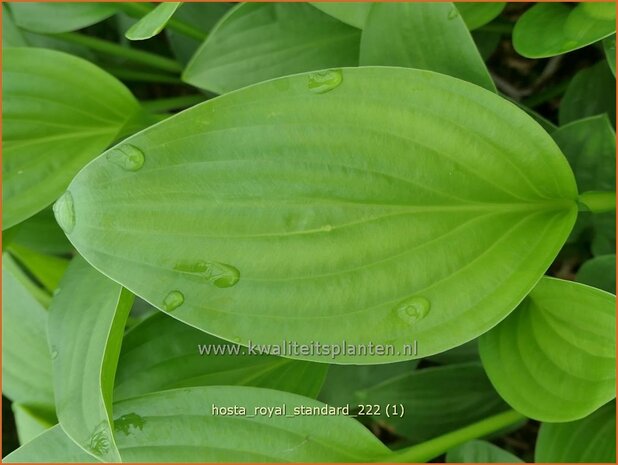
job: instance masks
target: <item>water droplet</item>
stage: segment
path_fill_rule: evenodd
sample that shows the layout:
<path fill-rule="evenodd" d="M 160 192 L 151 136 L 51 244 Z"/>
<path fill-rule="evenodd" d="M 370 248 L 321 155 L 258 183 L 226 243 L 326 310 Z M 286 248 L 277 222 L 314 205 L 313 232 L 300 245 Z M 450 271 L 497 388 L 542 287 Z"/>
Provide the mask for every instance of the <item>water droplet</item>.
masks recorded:
<path fill-rule="evenodd" d="M 181 263 L 175 266 L 175 269 L 184 272 L 199 275 L 207 280 L 217 287 L 222 288 L 226 288 L 234 286 L 240 280 L 240 273 L 238 269 L 230 265 L 218 262 L 210 261 L 198 261 L 193 263 Z"/>
<path fill-rule="evenodd" d="M 431 304 L 429 300 L 421 296 L 414 296 L 405 300 L 398 305 L 395 310 L 398 317 L 410 325 L 414 324 L 426 317 L 430 310 Z"/>
<path fill-rule="evenodd" d="M 18 170 L 17 173 L 18 175 L 22 175 L 24 172 L 24 170 Z"/>
<path fill-rule="evenodd" d="M 328 92 L 339 86 L 343 80 L 343 75 L 341 70 L 327 70 L 309 74 L 308 86 L 309 90 L 314 93 L 320 94 Z"/>
<path fill-rule="evenodd" d="M 59 353 L 56 347 L 57 346 L 51 346 L 51 350 L 50 355 L 51 355 L 51 359 L 54 360 L 58 357 Z"/>
<path fill-rule="evenodd" d="M 136 171 L 142 168 L 145 159 L 144 154 L 139 148 L 129 144 L 123 144 L 113 149 L 107 153 L 106 158 L 109 161 L 127 171 Z"/>
<path fill-rule="evenodd" d="M 101 456 L 105 454 L 109 451 L 110 445 L 110 440 L 107 426 L 106 422 L 103 422 L 98 425 L 90 436 L 86 445 L 87 448 L 95 454 Z"/>
<path fill-rule="evenodd" d="M 184 296 L 179 290 L 175 290 L 168 293 L 163 302 L 163 309 L 168 312 L 170 312 L 174 310 L 180 306 L 184 303 Z"/>
<path fill-rule="evenodd" d="M 114 421 L 114 427 L 115 431 L 121 432 L 127 435 L 131 434 L 136 429 L 142 430 L 146 422 L 144 418 L 132 412 L 128 414 L 123 415 Z"/>
<path fill-rule="evenodd" d="M 448 14 L 448 19 L 451 20 L 456 18 L 459 16 L 459 12 L 457 8 L 458 7 L 453 6 L 450 10 Z"/>
<path fill-rule="evenodd" d="M 53 205 L 53 211 L 57 222 L 66 234 L 70 234 L 73 230 L 75 226 L 75 214 L 73 197 L 70 191 L 66 191 Z"/>
<path fill-rule="evenodd" d="M 323 226 L 322 226 L 321 230 L 325 232 L 329 232 L 333 230 L 333 229 L 332 225 L 328 224 Z"/>
<path fill-rule="evenodd" d="M 234 337 L 233 340 L 233 342 L 237 344 L 240 344 L 241 340 L 241 338 L 237 336 L 238 337 Z"/>
<path fill-rule="evenodd" d="M 61 288 L 60 287 L 56 288 L 53 292 L 53 296 L 57 296 L 61 291 Z"/>

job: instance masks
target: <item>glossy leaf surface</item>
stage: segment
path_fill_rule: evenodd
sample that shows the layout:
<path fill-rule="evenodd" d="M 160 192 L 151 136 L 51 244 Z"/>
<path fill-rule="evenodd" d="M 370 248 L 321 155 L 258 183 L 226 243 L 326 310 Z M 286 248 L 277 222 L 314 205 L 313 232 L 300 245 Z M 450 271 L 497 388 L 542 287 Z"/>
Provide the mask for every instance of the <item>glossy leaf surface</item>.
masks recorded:
<path fill-rule="evenodd" d="M 118 135 L 123 126 L 139 112 L 138 102 L 121 83 L 91 63 L 70 55 L 50 50 L 27 48 L 5 48 L 3 52 L 3 153 L 2 161 L 3 181 L 3 195 L 2 228 L 8 228 L 28 218 L 53 202 L 66 187 L 73 175 L 85 164 L 104 150 Z"/>
<path fill-rule="evenodd" d="M 50 294 L 55 291 L 68 265 L 68 261 L 65 259 L 49 255 L 39 253 L 17 244 L 13 244 L 8 247 L 9 252 L 48 290 Z"/>
<path fill-rule="evenodd" d="M 506 2 L 485 2 L 481 3 L 475 2 L 456 2 L 455 4 L 466 24 L 469 30 L 474 30 L 490 22 L 500 14 L 506 6 Z"/>
<path fill-rule="evenodd" d="M 192 325 L 230 341 L 282 344 L 282 336 L 301 345 L 315 341 L 325 344 L 392 344 L 392 356 L 350 354 L 339 356 L 336 363 L 381 363 L 427 356 L 463 344 L 496 325 L 523 299 L 552 261 L 571 229 L 576 211 L 574 179 L 566 161 L 548 135 L 525 114 L 496 95 L 471 84 L 436 73 L 410 69 L 377 67 L 304 74 L 264 83 L 201 104 L 127 139 L 82 170 L 56 206 L 57 218 L 78 250 L 97 268 L 155 306 Z M 419 350 L 415 356 L 400 352 L 416 340 Z M 303 357 L 332 361 L 329 355 Z"/>
<path fill-rule="evenodd" d="M 57 414 L 63 428 L 70 437 L 88 452 L 107 461 L 119 461 L 120 457 L 115 449 L 110 422 L 113 385 L 115 372 L 126 320 L 132 303 L 133 295 L 122 290 L 121 286 L 102 275 L 85 262 L 81 257 L 77 257 L 72 262 L 61 284 L 61 290 L 54 298 L 50 307 L 49 328 L 49 338 L 53 364 L 53 375 Z"/>
<path fill-rule="evenodd" d="M 248 355 L 246 348 L 222 341 L 159 312 L 133 328 L 124 338 L 116 379 L 114 399 L 119 400 L 161 390 L 183 387 L 215 385 L 244 385 L 270 388 L 315 398 L 320 390 L 329 365 L 294 360 L 271 356 Z M 211 351 L 225 350 L 226 344 L 230 350 L 239 349 L 239 354 L 230 353 L 201 355 L 198 345 L 208 346 Z"/>
<path fill-rule="evenodd" d="M 457 77 L 495 91 L 495 86 L 466 26 L 453 3 L 392 3 L 387 2 L 373 4 L 362 32 L 360 59 L 360 65 L 384 65 L 426 69 Z M 453 47 L 452 43 L 458 43 L 457 47 Z"/>
<path fill-rule="evenodd" d="M 33 32 L 44 33 L 56 33 L 74 31 L 96 23 L 105 19 L 116 12 L 116 6 L 112 3 L 85 2 L 81 3 L 49 2 L 15 2 L 10 5 L 16 23 L 19 27 Z"/>
<path fill-rule="evenodd" d="M 528 417 L 543 421 L 561 422 L 575 420 L 586 416 L 615 397 L 615 295 L 573 282 L 544 277 L 530 294 L 515 311 L 496 327 L 482 336 L 479 341 L 481 358 L 490 379 L 502 397 L 514 408 Z"/>
<path fill-rule="evenodd" d="M 547 57 L 562 54 L 589 45 L 615 33 L 615 3 L 611 2 L 579 3 L 574 8 L 561 3 L 536 3 L 519 18 L 513 31 L 513 44 L 517 52 L 526 57 L 533 58 Z"/>
<path fill-rule="evenodd" d="M 480 363 L 468 363 L 420 369 L 383 382 L 367 389 L 361 389 L 356 394 L 357 401 L 366 404 L 374 404 L 382 406 L 379 418 L 384 423 L 391 426 L 396 433 L 417 442 L 421 442 L 462 427 L 497 413 L 508 410 L 507 406 L 497 393 L 489 381 Z M 387 416 L 383 406 L 402 404 L 404 413 L 401 417 L 393 415 Z"/>
<path fill-rule="evenodd" d="M 148 39 L 160 33 L 177 10 L 182 4 L 181 2 L 167 2 L 159 4 L 150 12 L 143 17 L 128 30 L 125 35 L 129 40 L 143 40 Z"/>
<path fill-rule="evenodd" d="M 535 461 L 552 463 L 616 463 L 616 406 L 615 402 L 611 402 L 581 420 L 565 423 L 543 423 L 540 428 L 535 449 Z"/>
<path fill-rule="evenodd" d="M 183 75 L 185 81 L 198 87 L 218 93 L 223 93 L 265 80 L 291 74 L 333 67 L 357 66 L 360 31 L 337 20 L 305 3 L 243 3 L 232 9 L 213 30 L 186 68 Z"/>
<path fill-rule="evenodd" d="M 453 463 L 519 463 L 523 461 L 509 452 L 489 442 L 480 440 L 473 440 L 449 450 L 446 456 L 446 462 Z"/>

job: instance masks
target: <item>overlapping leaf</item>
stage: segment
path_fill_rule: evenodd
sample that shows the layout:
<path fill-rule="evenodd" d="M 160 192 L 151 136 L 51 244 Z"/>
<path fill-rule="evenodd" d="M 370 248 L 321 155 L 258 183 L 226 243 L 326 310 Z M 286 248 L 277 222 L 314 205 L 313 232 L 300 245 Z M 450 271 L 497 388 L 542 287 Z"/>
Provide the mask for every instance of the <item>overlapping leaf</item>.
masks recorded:
<path fill-rule="evenodd" d="M 456 2 L 456 6 L 464 20 L 466 25 L 470 30 L 474 30 L 490 22 L 500 14 L 506 5 L 506 2 Z"/>
<path fill-rule="evenodd" d="M 358 64 L 358 56 L 360 31 L 337 20 L 305 3 L 243 3 L 232 9 L 216 26 L 183 72 L 183 79 L 192 85 L 218 93 L 223 93 L 265 80 L 290 74 L 332 67 L 354 66 Z"/>
<path fill-rule="evenodd" d="M 125 36 L 131 40 L 143 40 L 148 39 L 160 33 L 177 10 L 182 4 L 181 2 L 165 2 L 160 4 L 136 23 L 126 32 Z"/>
<path fill-rule="evenodd" d="M 436 73 L 400 68 L 368 67 L 299 75 L 256 85 L 201 104 L 123 142 L 83 169 L 56 206 L 57 218 L 78 250 L 95 266 L 157 307 L 172 312 L 176 318 L 227 340 L 282 345 L 282 338 L 301 344 L 378 344 L 394 346 L 391 356 L 349 353 L 338 356 L 336 363 L 386 362 L 427 356 L 463 344 L 494 326 L 520 302 L 551 263 L 573 224 L 576 211 L 574 178 L 562 154 L 543 130 L 512 104 L 474 85 Z M 315 353 L 298 357 L 331 361 L 330 355 Z M 404 348 L 417 340 L 418 354 L 407 354 Z"/>
<path fill-rule="evenodd" d="M 615 2 L 583 2 L 578 4 L 573 8 L 569 4 L 557 3 L 539 3 L 535 4 L 521 16 L 515 26 L 513 33 L 513 44 L 518 53 L 524 56 L 532 58 L 539 58 L 557 55 L 577 49 L 598 41 L 615 33 Z"/>
<path fill-rule="evenodd" d="M 161 390 L 183 387 L 215 385 L 243 385 L 263 387 L 299 394 L 315 398 L 320 390 L 328 369 L 328 365 L 293 360 L 272 356 L 249 355 L 245 348 L 223 341 L 182 323 L 166 315 L 160 313 L 148 318 L 128 332 L 123 342 L 116 378 L 114 399 L 119 400 Z M 203 350 L 209 350 L 211 354 L 206 354 Z"/>
<path fill-rule="evenodd" d="M 593 258 L 585 262 L 577 272 L 576 281 L 616 294 L 616 254 L 610 255 L 601 255 Z"/>
<path fill-rule="evenodd" d="M 106 148 L 119 134 L 122 128 L 139 113 L 138 102 L 121 83 L 94 65 L 74 56 L 49 50 L 29 48 L 5 48 L 3 52 L 3 198 L 2 227 L 6 229 L 28 218 L 53 202 L 66 187 L 70 179 L 80 168 Z"/>
<path fill-rule="evenodd" d="M 616 463 L 616 406 L 615 402 L 611 402 L 581 420 L 565 423 L 542 423 L 535 448 L 535 461 L 541 463 Z"/>
<path fill-rule="evenodd" d="M 80 256 L 73 260 L 61 284 L 61 290 L 55 297 L 50 307 L 49 328 L 49 338 L 53 362 L 54 391 L 58 417 L 64 430 L 73 440 L 88 452 L 107 461 L 120 461 L 113 439 L 111 425 L 111 408 L 114 379 L 125 323 L 133 299 L 132 295 L 88 265 Z"/>
<path fill-rule="evenodd" d="M 486 441 L 477 440 L 473 440 L 449 450 L 446 456 L 446 462 L 453 463 L 519 463 L 523 461 L 516 456 Z"/>
<path fill-rule="evenodd" d="M 321 11 L 347 24 L 355 27 L 361 29 L 363 28 L 370 10 L 372 6 L 372 2 L 313 2 L 310 4 L 317 8 Z"/>
<path fill-rule="evenodd" d="M 614 398 L 616 377 L 615 364 L 615 296 L 600 290 L 572 282 L 544 277 L 530 294 L 514 312 L 496 327 L 480 338 L 480 355 L 489 377 L 501 396 L 514 408 L 526 416 L 543 421 L 561 422 L 574 420 L 584 417 Z"/>
<path fill-rule="evenodd" d="M 387 65 L 426 69 L 454 76 L 495 91 L 495 86 L 467 28 L 457 9 L 453 3 L 412 3 L 385 2 L 373 4 L 363 29 L 361 41 L 360 65 Z"/>

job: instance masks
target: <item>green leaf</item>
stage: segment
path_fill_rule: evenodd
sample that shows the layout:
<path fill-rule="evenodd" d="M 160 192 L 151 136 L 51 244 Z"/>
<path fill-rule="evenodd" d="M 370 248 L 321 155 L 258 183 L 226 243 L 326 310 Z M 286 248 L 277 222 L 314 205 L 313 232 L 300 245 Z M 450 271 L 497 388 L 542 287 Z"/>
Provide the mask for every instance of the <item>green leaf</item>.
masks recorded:
<path fill-rule="evenodd" d="M 27 279 L 9 255 L 5 253 L 2 259 L 2 338 L 3 342 L 2 361 L 2 386 L 3 394 L 15 402 L 53 411 L 54 397 L 51 380 L 51 359 L 47 342 L 47 312 L 23 283 Z"/>
<path fill-rule="evenodd" d="M 15 234 L 13 240 L 14 243 L 43 254 L 54 255 L 65 255 L 70 254 L 73 248 L 66 236 L 55 220 L 51 206 L 43 210 L 21 223 L 15 226 Z M 3 247 L 5 244 L 5 238 L 8 230 L 4 230 L 2 234 L 3 236 Z"/>
<path fill-rule="evenodd" d="M 113 385 L 116 368 L 126 320 L 134 297 L 117 284 L 95 270 L 80 257 L 75 257 L 61 283 L 61 290 L 52 301 L 48 328 L 49 339 L 53 362 L 53 375 L 57 414 L 63 428 L 74 441 L 90 453 L 107 461 L 119 461 L 120 457 L 114 444 L 110 422 Z"/>
<path fill-rule="evenodd" d="M 87 453 L 70 439 L 62 429 L 59 424 L 47 430 L 2 459 L 2 463 L 100 463 L 94 457 Z"/>
<path fill-rule="evenodd" d="M 264 355 L 248 355 L 244 347 L 224 342 L 159 312 L 131 329 L 123 341 L 116 379 L 114 399 L 119 400 L 161 390 L 183 387 L 214 385 L 242 385 L 263 387 L 295 393 L 315 398 L 320 390 L 329 365 L 299 361 Z M 227 351 L 201 355 L 198 346 L 209 346 L 208 351 Z"/>
<path fill-rule="evenodd" d="M 544 277 L 517 309 L 496 327 L 480 338 L 480 355 L 489 377 L 501 396 L 514 408 L 528 417 L 542 421 L 563 422 L 581 419 L 615 397 L 615 295 L 577 283 Z"/>
<path fill-rule="evenodd" d="M 572 122 L 561 127 L 551 134 L 553 138 L 566 156 L 574 172 L 579 192 L 594 191 L 614 191 L 616 180 L 616 138 L 614 130 L 606 115 L 600 116 L 590 117 Z"/>
<path fill-rule="evenodd" d="M 11 4 L 11 8 L 15 22 L 20 28 L 39 33 L 56 33 L 74 31 L 99 22 L 109 17 L 115 13 L 118 8 L 112 3 L 98 3 L 94 2 L 74 3 L 55 2 L 51 3 L 37 2 L 20 2 Z"/>
<path fill-rule="evenodd" d="M 65 188 L 74 174 L 115 140 L 121 130 L 140 111 L 137 101 L 120 82 L 85 60 L 56 51 L 30 48 L 4 48 L 3 53 L 3 197 L 2 228 L 8 228 L 28 218 L 52 203 Z"/>
<path fill-rule="evenodd" d="M 513 44 L 516 51 L 523 56 L 530 58 L 540 58 L 558 55 L 578 49 L 598 41 L 615 33 L 615 2 L 599 2 L 597 3 L 579 3 L 573 8 L 561 3 L 536 3 L 520 17 L 515 26 L 513 33 Z"/>
<path fill-rule="evenodd" d="M 499 16 L 506 6 L 506 2 L 486 2 L 482 3 L 472 2 L 456 2 L 455 4 L 465 23 L 469 30 L 474 30 L 490 22 L 498 16 Z"/>
<path fill-rule="evenodd" d="M 21 445 L 28 442 L 58 422 L 53 411 L 46 411 L 39 408 L 30 408 L 29 406 L 17 403 L 12 403 L 11 406 L 13 413 L 18 437 Z"/>
<path fill-rule="evenodd" d="M 323 387 L 318 398 L 329 405 L 342 406 L 355 402 L 355 394 L 357 390 L 369 388 L 386 380 L 405 374 L 412 372 L 418 364 L 417 359 L 412 361 L 378 365 L 331 365 Z"/>
<path fill-rule="evenodd" d="M 137 22 L 126 32 L 125 37 L 131 40 L 143 40 L 148 39 L 160 33 L 165 27 L 168 21 L 182 4 L 182 2 L 166 2 L 164 3 L 159 3 L 157 7 L 143 17 Z"/>
<path fill-rule="evenodd" d="M 175 14 L 176 18 L 206 33 L 210 32 L 215 25 L 227 12 L 231 7 L 232 3 L 221 3 L 217 2 L 213 3 L 194 3 L 190 2 L 184 4 L 182 8 L 178 9 Z M 173 30 L 168 27 L 165 31 L 172 51 L 177 60 L 185 66 L 202 43 L 202 42 Z"/>
<path fill-rule="evenodd" d="M 364 27 L 368 15 L 373 3 L 369 2 L 310 2 L 311 5 L 319 9 L 319 10 L 344 23 L 360 29 Z"/>
<path fill-rule="evenodd" d="M 609 66 L 615 77 L 616 74 L 616 35 L 604 39 L 603 44 L 604 52 Z"/>
<path fill-rule="evenodd" d="M 495 326 L 524 298 L 553 260 L 572 227 L 576 213 L 576 184 L 567 162 L 549 136 L 523 112 L 496 95 L 474 85 L 441 74 L 404 68 L 366 67 L 298 75 L 264 83 L 205 102 L 129 138 L 85 167 L 55 207 L 58 220 L 77 249 L 97 268 L 155 306 L 200 329 L 230 341 L 281 345 L 283 337 L 300 345 L 317 342 L 341 349 L 342 339 L 354 349 L 338 356 L 335 363 L 382 363 L 424 357 L 463 344 Z M 391 355 L 369 354 L 368 343 L 391 346 Z M 333 363 L 331 354 L 296 356 Z M 415 340 L 419 352 L 409 354 Z"/>
<path fill-rule="evenodd" d="M 616 253 L 616 216 L 614 212 L 607 212 L 609 213 L 595 214 L 592 217 L 592 223 L 595 233 L 591 245 L 592 254 L 596 256 Z"/>
<path fill-rule="evenodd" d="M 601 255 L 593 258 L 585 262 L 578 271 L 576 276 L 576 280 L 584 284 L 590 285 L 614 294 L 616 293 L 616 254 L 609 255 Z"/>
<path fill-rule="evenodd" d="M 580 420 L 567 423 L 543 423 L 540 428 L 535 449 L 535 462 L 540 463 L 616 463 L 616 402 L 610 402 L 588 416 Z"/>
<path fill-rule="evenodd" d="M 321 408 L 326 404 L 293 394 L 253 387 L 227 386 L 209 386 L 166 391 L 120 402 L 114 405 L 116 438 L 123 460 L 127 462 L 164 462 L 168 461 L 199 462 L 207 458 L 209 462 L 357 462 L 374 461 L 389 455 L 390 450 L 356 420 L 343 416 L 290 416 L 280 415 L 251 417 L 257 408 L 273 408 L 285 406 L 289 415 L 293 415 L 295 408 Z M 238 406 L 246 408 L 246 416 L 238 415 L 231 416 L 213 415 L 213 406 L 218 408 Z"/>
<path fill-rule="evenodd" d="M 477 84 L 495 92 L 495 86 L 467 28 L 453 3 L 387 3 L 375 3 L 371 9 L 362 33 L 360 52 L 360 65 L 387 65 L 426 69 L 450 75 Z"/>
<path fill-rule="evenodd" d="M 579 71 L 571 81 L 561 102 L 559 109 L 559 121 L 561 125 L 591 116 L 599 115 L 607 113 L 613 124 L 616 120 L 616 110 L 615 106 L 616 92 L 616 81 L 608 66 L 607 62 L 603 60 L 590 67 Z"/>
<path fill-rule="evenodd" d="M 258 82 L 285 75 L 332 67 L 354 66 L 358 65 L 358 56 L 360 31 L 336 20 L 307 4 L 297 3 L 243 3 L 230 10 L 220 21 L 194 56 L 183 73 L 183 80 L 198 87 L 218 93 L 225 93 Z"/>
<path fill-rule="evenodd" d="M 8 247 L 8 250 L 21 264 L 26 269 L 51 293 L 55 291 L 68 265 L 68 260 L 61 258 L 39 253 L 17 244 L 13 244 Z"/>
<path fill-rule="evenodd" d="M 6 3 L 2 3 L 2 47 L 18 47 L 27 46 L 27 43 L 22 33 L 15 24 L 10 10 Z"/>
<path fill-rule="evenodd" d="M 500 448 L 489 442 L 480 440 L 473 440 L 449 450 L 446 456 L 446 462 L 451 463 L 522 463 L 523 461 L 511 453 Z"/>
<path fill-rule="evenodd" d="M 440 364 L 446 365 L 480 361 L 478 350 L 478 342 L 476 339 L 444 352 L 433 355 L 427 358 L 431 361 Z"/>
<path fill-rule="evenodd" d="M 369 388 L 357 391 L 356 398 L 359 403 L 381 405 L 379 419 L 392 427 L 396 433 L 417 442 L 421 442 L 454 430 L 508 409 L 508 407 L 496 392 L 489 381 L 480 363 L 472 363 L 427 368 L 413 371 Z M 403 405 L 402 416 L 388 415 L 384 407 L 388 405 Z"/>

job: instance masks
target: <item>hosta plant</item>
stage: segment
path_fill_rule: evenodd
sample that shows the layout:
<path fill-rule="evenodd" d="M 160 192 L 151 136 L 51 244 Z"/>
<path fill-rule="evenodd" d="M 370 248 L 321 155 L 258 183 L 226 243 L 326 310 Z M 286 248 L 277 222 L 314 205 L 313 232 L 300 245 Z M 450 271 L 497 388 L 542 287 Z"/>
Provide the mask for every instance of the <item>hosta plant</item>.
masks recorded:
<path fill-rule="evenodd" d="M 5 462 L 615 462 L 615 4 L 395 3 L 251 3 L 11 3 L 3 5 L 3 391 L 9 424 L 4 427 Z"/>

